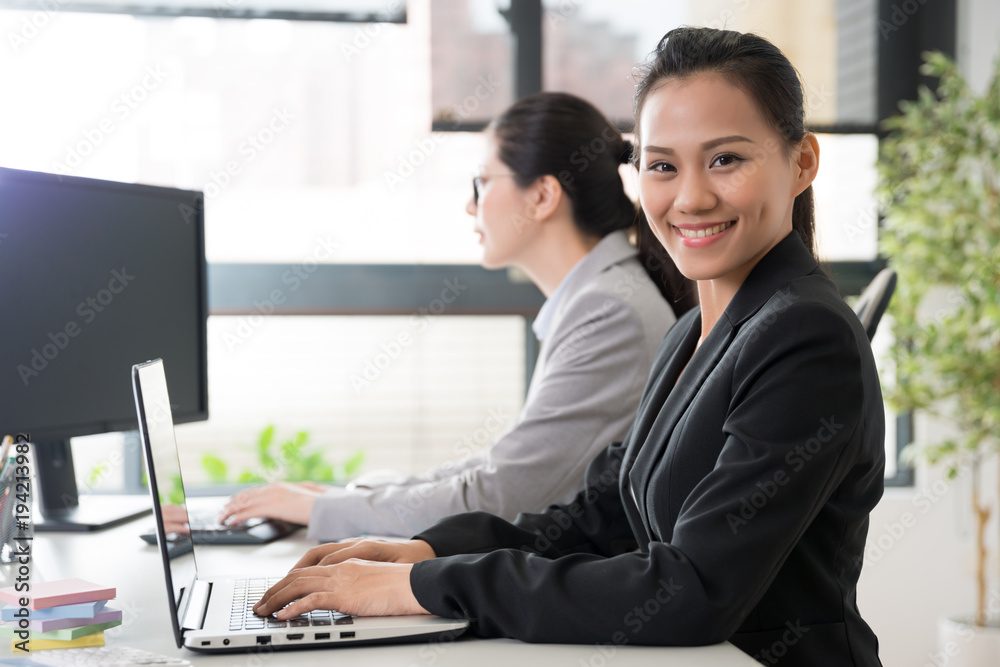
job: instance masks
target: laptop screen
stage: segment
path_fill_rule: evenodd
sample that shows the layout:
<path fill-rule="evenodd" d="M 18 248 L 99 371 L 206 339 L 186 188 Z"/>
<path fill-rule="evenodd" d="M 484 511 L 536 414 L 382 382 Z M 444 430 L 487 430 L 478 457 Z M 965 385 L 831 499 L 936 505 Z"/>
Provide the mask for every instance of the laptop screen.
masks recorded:
<path fill-rule="evenodd" d="M 178 648 L 182 645 L 181 626 L 185 604 L 184 592 L 192 589 L 197 573 L 191 537 L 186 531 L 188 518 L 168 391 L 162 359 L 133 366 L 133 387 L 156 523 L 157 539 L 163 562 Z"/>

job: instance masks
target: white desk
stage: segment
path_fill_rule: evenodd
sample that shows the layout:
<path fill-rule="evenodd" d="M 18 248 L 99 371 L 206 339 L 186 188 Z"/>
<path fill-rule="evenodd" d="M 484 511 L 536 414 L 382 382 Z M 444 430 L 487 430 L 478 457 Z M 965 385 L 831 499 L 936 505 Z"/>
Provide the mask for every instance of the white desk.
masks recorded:
<path fill-rule="evenodd" d="M 576 667 L 635 666 L 668 667 L 672 665 L 695 667 L 760 666 L 729 643 L 699 648 L 615 647 L 528 644 L 516 641 L 461 638 L 453 642 L 389 646 L 301 650 L 278 652 L 267 650 L 257 655 L 237 654 L 206 655 L 176 648 L 168 616 L 168 605 L 160 558 L 156 548 L 143 543 L 137 535 L 152 524 L 151 516 L 104 531 L 93 533 L 36 533 L 32 558 L 32 580 L 36 582 L 75 576 L 117 588 L 116 605 L 123 610 L 123 625 L 106 632 L 107 642 L 133 646 L 168 655 L 183 655 L 195 665 L 258 666 L 327 666 L 331 663 L 361 667 L 392 666 L 519 667 L 569 665 Z M 311 544 L 301 531 L 292 537 L 259 547 L 195 547 L 201 574 L 251 574 L 265 572 L 286 572 Z M 10 566 L 0 565 L 0 586 L 10 585 Z M 0 647 L 0 658 L 11 654 L 9 639 Z"/>

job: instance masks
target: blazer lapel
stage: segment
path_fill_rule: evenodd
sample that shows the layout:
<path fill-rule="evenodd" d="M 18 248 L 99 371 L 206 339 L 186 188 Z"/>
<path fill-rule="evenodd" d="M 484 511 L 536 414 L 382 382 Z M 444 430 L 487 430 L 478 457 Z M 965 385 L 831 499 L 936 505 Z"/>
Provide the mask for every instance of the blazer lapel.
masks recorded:
<path fill-rule="evenodd" d="M 642 417 L 641 446 L 636 447 L 629 462 L 631 466 L 629 477 L 640 515 L 647 531 L 652 537 L 654 533 L 650 525 L 647 493 L 651 477 L 656 471 L 668 450 L 675 427 L 709 375 L 728 348 L 731 341 L 732 329 L 724 322 L 720 320 L 699 348 L 692 353 L 700 333 L 701 321 L 700 314 L 693 319 L 691 328 L 687 331 L 672 359 L 658 379 L 656 390 Z"/>
<path fill-rule="evenodd" d="M 668 360 L 647 384 L 632 431 L 623 463 L 621 483 L 623 501 L 633 527 L 643 526 L 650 540 L 661 538 L 652 528 L 647 494 L 652 477 L 669 451 L 674 430 L 709 375 L 726 353 L 741 325 L 755 313 L 786 284 L 817 269 L 817 264 L 794 230 L 767 254 L 751 272 L 702 345 L 695 352 L 695 345 L 701 332 L 700 308 L 689 313 L 676 324 L 666 338 L 661 353 L 671 355 Z"/>

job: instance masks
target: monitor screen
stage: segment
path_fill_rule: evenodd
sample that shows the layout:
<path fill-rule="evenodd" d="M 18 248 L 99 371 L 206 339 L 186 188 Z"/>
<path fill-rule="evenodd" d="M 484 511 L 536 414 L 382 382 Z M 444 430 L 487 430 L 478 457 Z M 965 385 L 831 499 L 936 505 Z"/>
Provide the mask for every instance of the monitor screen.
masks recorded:
<path fill-rule="evenodd" d="M 206 298 L 203 219 L 196 192 L 0 168 L 0 358 L 0 430 L 30 432 L 33 437 L 58 438 L 137 428 L 129 373 L 133 364 L 155 358 L 164 358 L 169 374 L 175 419 L 179 422 L 207 419 L 206 340 Z"/>
<path fill-rule="evenodd" d="M 208 419 L 206 347 L 207 300 L 202 194 L 190 191 L 0 168 L 0 432 L 27 433 L 44 450 L 36 455 L 43 512 L 77 506 L 71 459 L 64 466 L 69 437 L 135 429 L 137 425 L 130 378 L 132 365 L 158 357 L 165 360 L 175 421 L 184 422 Z"/>

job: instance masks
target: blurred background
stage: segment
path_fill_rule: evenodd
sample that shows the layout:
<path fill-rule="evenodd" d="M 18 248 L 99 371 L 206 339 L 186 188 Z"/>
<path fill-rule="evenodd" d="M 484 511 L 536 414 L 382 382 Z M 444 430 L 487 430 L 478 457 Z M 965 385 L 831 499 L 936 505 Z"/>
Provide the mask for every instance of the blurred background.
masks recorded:
<path fill-rule="evenodd" d="M 190 2 L 7 0 L 0 3 L 0 91 L 0 162 L 2 166 L 204 191 L 209 272 L 209 421 L 178 426 L 183 471 L 192 486 L 230 490 L 241 472 L 259 465 L 258 442 L 296 441 L 323 453 L 339 475 L 385 467 L 413 473 L 488 445 L 518 413 L 538 348 L 529 327 L 542 298 L 521 275 L 479 269 L 480 252 L 465 208 L 473 174 L 483 159 L 482 127 L 515 99 L 538 90 L 570 91 L 592 101 L 624 130 L 631 130 L 634 70 L 668 29 L 685 23 L 757 32 L 778 44 L 802 74 L 807 97 L 807 125 L 820 135 L 823 162 L 816 188 L 820 251 L 847 296 L 857 293 L 881 267 L 875 195 L 879 121 L 896 112 L 899 99 L 915 96 L 921 50 L 936 47 L 955 57 L 973 87 L 984 87 L 1000 42 L 1000 9 L 994 0 L 533 0 L 343 0 L 202 0 Z M 933 665 L 935 618 L 968 600 L 972 582 L 949 565 L 964 552 L 971 520 L 950 489 L 935 494 L 935 473 L 897 467 L 898 448 L 914 425 L 908 415 L 889 415 L 887 495 L 874 516 L 859 605 L 881 638 L 884 665 Z M 74 447 L 79 484 L 94 493 L 136 488 L 141 472 L 136 465 L 114 465 L 131 445 L 118 433 Z M 903 538 L 880 542 L 903 513 L 922 506 L 933 501 Z M 299 292 L 310 306 L 285 309 L 274 300 Z M 881 356 L 892 326 L 882 326 L 874 345 Z M 417 297 L 416 282 L 441 298 Z"/>

